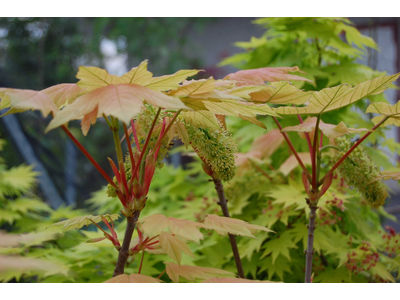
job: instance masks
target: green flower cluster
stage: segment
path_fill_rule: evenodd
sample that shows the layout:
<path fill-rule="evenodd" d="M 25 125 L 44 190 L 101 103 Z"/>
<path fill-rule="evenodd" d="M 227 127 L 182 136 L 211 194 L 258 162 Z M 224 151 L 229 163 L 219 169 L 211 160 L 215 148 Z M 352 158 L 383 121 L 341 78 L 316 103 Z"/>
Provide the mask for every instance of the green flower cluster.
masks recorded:
<path fill-rule="evenodd" d="M 229 181 L 235 176 L 235 153 L 238 152 L 236 142 L 228 132 L 222 129 L 212 128 L 201 128 L 193 126 L 186 122 L 186 127 L 191 145 L 202 160 L 210 166 L 212 171 L 223 181 Z"/>
<path fill-rule="evenodd" d="M 354 188 L 362 194 L 362 199 L 375 208 L 377 208 L 383 205 L 388 195 L 387 189 L 384 183 L 379 179 L 380 171 L 364 150 L 362 146 L 358 146 L 343 162 L 337 169 L 340 176 L 344 178 L 348 185 Z M 341 137 L 334 140 L 341 151 L 337 151 L 331 161 L 334 165 L 353 145 L 350 140 L 345 137 Z"/>
<path fill-rule="evenodd" d="M 147 136 L 157 112 L 153 106 L 146 104 L 141 113 L 139 113 L 135 119 L 135 127 L 137 134 L 138 141 L 140 145 L 140 149 L 143 149 Z M 163 119 L 167 117 L 173 118 L 173 114 L 166 112 L 161 112 L 157 120 L 150 139 L 147 148 L 146 152 L 143 157 L 145 159 L 150 150 L 154 148 L 154 147 L 157 142 L 161 132 Z M 164 166 L 163 159 L 168 156 L 167 154 L 173 145 L 168 142 L 168 135 L 163 140 L 161 144 L 157 159 L 156 169 L 160 169 Z M 124 167 L 125 171 L 125 175 L 128 182 L 131 178 L 131 171 L 131 162 L 129 152 L 128 152 L 125 157 Z M 108 197 L 116 197 L 115 189 L 108 183 L 107 189 L 107 193 Z M 134 156 L 138 152 L 136 144 L 132 149 Z M 112 180 L 118 185 L 115 175 Z M 131 144 L 135 143 L 135 139 L 131 137 Z"/>

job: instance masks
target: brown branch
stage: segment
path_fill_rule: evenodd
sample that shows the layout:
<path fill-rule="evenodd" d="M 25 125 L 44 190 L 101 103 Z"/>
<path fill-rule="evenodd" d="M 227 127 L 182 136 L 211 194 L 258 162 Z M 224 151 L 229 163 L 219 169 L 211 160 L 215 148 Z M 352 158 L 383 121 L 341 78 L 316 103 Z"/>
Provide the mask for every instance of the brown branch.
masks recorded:
<path fill-rule="evenodd" d="M 219 202 L 218 203 L 220 206 L 225 217 L 230 217 L 229 211 L 227 205 L 227 200 L 226 200 L 224 192 L 222 183 L 220 179 L 214 179 L 215 188 L 217 192 L 219 198 Z M 245 278 L 244 272 L 239 253 L 236 241 L 235 236 L 231 234 L 227 234 L 229 235 L 230 242 L 236 265 L 239 277 L 244 278 Z"/>
<path fill-rule="evenodd" d="M 305 282 L 307 283 L 311 283 L 312 267 L 312 263 L 314 251 L 313 248 L 314 235 L 315 225 L 316 213 L 317 207 L 315 206 L 311 206 L 310 204 L 310 213 L 308 229 L 308 236 L 306 254 L 306 263 Z"/>
<path fill-rule="evenodd" d="M 129 217 L 127 217 L 127 225 L 123 242 L 122 246 L 119 252 L 118 259 L 113 275 L 113 277 L 123 274 L 126 263 L 129 256 L 129 248 L 134 230 L 140 214 L 140 211 L 135 211 L 134 215 Z"/>

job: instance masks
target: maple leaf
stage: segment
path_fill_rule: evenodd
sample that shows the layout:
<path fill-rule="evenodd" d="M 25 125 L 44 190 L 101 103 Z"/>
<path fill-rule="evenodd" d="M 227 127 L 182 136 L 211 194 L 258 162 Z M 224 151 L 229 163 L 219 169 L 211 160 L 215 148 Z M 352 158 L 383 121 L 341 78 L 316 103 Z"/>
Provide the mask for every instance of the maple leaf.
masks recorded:
<path fill-rule="evenodd" d="M 268 196 L 275 199 L 274 204 L 283 204 L 282 208 L 286 208 L 295 205 L 297 210 L 306 209 L 308 206 L 305 200 L 307 196 L 304 191 L 300 186 L 286 185 L 279 185 L 268 191 Z"/>
<path fill-rule="evenodd" d="M 167 217 L 161 214 L 155 214 L 146 217 L 138 221 L 138 225 L 143 233 L 149 236 L 155 236 L 159 234 L 168 228 L 171 233 L 181 237 L 187 240 L 196 241 L 194 242 L 199 243 L 202 238 L 203 240 L 203 234 L 199 231 L 198 227 L 204 227 L 203 224 L 187 220 L 178 219 L 171 217 Z"/>
<path fill-rule="evenodd" d="M 279 255 L 273 262 L 273 260 L 271 256 L 269 256 L 265 258 L 260 261 L 260 269 L 258 273 L 265 271 L 269 272 L 268 273 L 268 279 L 271 279 L 275 273 L 282 281 L 283 279 L 284 272 L 286 272 L 290 274 L 292 273 L 292 267 L 287 258 L 281 255 Z"/>
<path fill-rule="evenodd" d="M 1 104 L 1 109 L 5 108 L 10 107 L 14 110 L 10 113 L 25 111 L 26 110 L 40 110 L 45 118 L 52 111 L 55 115 L 58 111 L 58 108 L 47 94 L 42 91 L 38 91 L 22 89 L 4 89 L 0 95 L 2 97 Z"/>
<path fill-rule="evenodd" d="M 76 84 L 57 84 L 59 85 L 52 86 L 41 91 L 42 92 L 49 96 L 49 97 L 55 105 L 59 108 L 65 105 L 73 103 L 78 96 L 80 92 L 80 87 Z"/>
<path fill-rule="evenodd" d="M 265 250 L 261 257 L 262 258 L 266 257 L 267 255 L 271 254 L 272 258 L 272 263 L 273 265 L 276 259 L 279 255 L 283 255 L 285 257 L 289 260 L 291 259 L 290 255 L 289 250 L 293 248 L 297 248 L 296 243 L 292 240 L 294 240 L 294 235 L 289 231 L 284 231 L 280 236 L 265 243 L 263 247 Z"/>
<path fill-rule="evenodd" d="M 166 75 L 152 78 L 149 83 L 144 85 L 145 86 L 153 90 L 158 91 L 165 91 L 179 88 L 179 83 L 186 79 L 188 77 L 196 75 L 199 72 L 203 70 L 180 70 L 175 73 L 170 75 Z"/>
<path fill-rule="evenodd" d="M 251 93 L 251 100 L 255 102 L 271 103 L 276 104 L 302 104 L 306 102 L 311 96 L 312 92 L 308 91 L 307 92 L 298 89 L 289 82 L 272 82 L 271 85 L 265 87 L 260 91 Z"/>
<path fill-rule="evenodd" d="M 212 214 L 208 214 L 206 218 L 205 218 L 203 222 L 206 229 L 214 230 L 219 234 L 223 236 L 227 235 L 228 233 L 236 235 L 246 236 L 254 238 L 256 237 L 251 233 L 255 233 L 258 230 L 269 232 L 275 232 L 267 228 L 259 225 L 250 224 L 242 220 L 233 218 L 226 217 L 222 217 Z"/>
<path fill-rule="evenodd" d="M 93 111 L 97 111 L 97 117 L 104 115 L 109 116 L 113 116 L 128 124 L 133 117 L 140 112 L 144 104 L 143 99 L 153 106 L 174 109 L 189 109 L 177 98 L 171 97 L 159 92 L 154 91 L 142 86 L 135 84 L 119 84 L 117 85 L 109 85 L 95 89 L 77 98 L 74 103 L 66 107 L 55 116 L 46 129 L 47 132 L 74 119 L 81 119 L 88 115 L 92 118 Z"/>
<path fill-rule="evenodd" d="M 93 223 L 91 222 L 98 223 L 102 221 L 102 217 L 103 216 L 96 216 L 89 215 L 87 216 L 77 217 L 59 222 L 56 223 L 49 226 L 50 227 L 55 226 L 59 226 L 63 225 L 62 229 L 63 229 L 64 232 L 74 229 L 78 229 L 89 225 Z M 120 217 L 118 214 L 114 214 L 110 215 L 106 213 L 103 217 L 107 217 L 112 220 L 116 220 Z"/>
<path fill-rule="evenodd" d="M 184 81 L 180 87 L 179 87 L 175 90 L 173 90 L 168 93 L 169 95 L 182 96 L 188 96 L 197 94 L 201 94 L 209 92 L 213 92 L 215 88 L 215 80 L 211 78 L 207 79 L 205 79 L 189 81 Z"/>
<path fill-rule="evenodd" d="M 207 279 L 211 278 L 215 275 L 236 276 L 233 273 L 223 270 L 212 268 L 184 265 L 179 265 L 169 262 L 171 263 L 166 263 L 166 271 L 167 275 L 171 278 L 171 280 L 175 282 L 179 282 L 179 278 L 182 277 L 186 278 L 188 280 L 193 281 L 196 279 Z"/>
<path fill-rule="evenodd" d="M 234 116 L 239 117 L 243 116 L 248 117 L 254 117 L 257 115 L 267 115 L 279 117 L 275 109 L 268 106 L 268 104 L 257 104 L 241 101 L 226 100 L 221 102 L 209 102 L 211 101 L 204 102 L 204 105 L 207 109 L 215 114 Z"/>
<path fill-rule="evenodd" d="M 294 155 L 292 155 L 283 163 L 282 163 L 279 169 L 280 172 L 286 176 L 299 165 L 298 161 Z M 298 152 L 298 155 L 303 163 L 306 165 L 311 165 L 311 160 L 310 153 L 308 152 Z"/>
<path fill-rule="evenodd" d="M 254 140 L 250 149 L 249 152 L 258 151 L 260 151 L 261 155 L 261 159 L 264 159 L 270 157 L 280 146 L 284 141 L 284 137 L 278 129 L 272 129 L 267 133 L 260 136 Z"/>
<path fill-rule="evenodd" d="M 311 80 L 296 75 L 288 74 L 291 72 L 301 72 L 299 68 L 297 66 L 293 67 L 278 67 L 272 68 L 270 67 L 238 71 L 234 73 L 231 73 L 224 77 L 224 80 L 232 80 L 237 81 L 237 86 L 248 85 L 262 85 L 266 81 L 272 82 L 277 81 L 288 81 L 292 80 L 303 81 L 307 81 L 313 83 Z"/>
<path fill-rule="evenodd" d="M 43 232 L 23 234 L 9 234 L 3 231 L 0 231 L 0 247 L 16 247 L 21 244 L 25 246 L 39 245 L 40 244 L 46 241 L 54 239 L 60 234 L 52 232 L 51 233 L 47 232 Z"/>
<path fill-rule="evenodd" d="M 362 128 L 357 129 L 353 128 L 348 128 L 342 121 L 337 125 L 329 124 L 325 123 L 320 119 L 319 128 L 323 133 L 323 134 L 329 138 L 336 138 L 348 134 L 353 133 L 357 133 L 367 131 L 370 129 Z M 293 132 L 291 131 L 300 132 L 311 132 L 310 139 L 313 140 L 317 119 L 317 117 L 308 117 L 303 123 L 295 126 L 288 126 L 282 129 L 283 132 Z M 305 138 L 304 133 L 301 137 Z"/>
<path fill-rule="evenodd" d="M 159 237 L 159 242 L 162 250 L 169 256 L 173 259 L 180 265 L 181 259 L 181 252 L 182 252 L 195 258 L 190 248 L 181 240 L 173 235 L 166 232 L 162 232 Z"/>
<path fill-rule="evenodd" d="M 392 105 L 385 103 L 379 102 L 381 103 L 371 103 L 368 107 L 366 111 L 368 113 L 378 113 L 382 115 L 380 116 L 374 117 L 372 120 L 373 123 L 376 124 L 383 120 L 385 117 L 389 117 L 380 127 L 384 127 L 389 125 L 400 126 L 400 101 L 393 105 Z"/>
<path fill-rule="evenodd" d="M 217 277 L 213 277 L 213 278 L 208 279 L 201 282 L 202 283 L 283 283 L 281 282 L 266 281 L 254 280 L 239 278 L 227 278 L 223 277 L 221 278 Z"/>
<path fill-rule="evenodd" d="M 389 76 L 382 76 L 359 84 L 354 87 L 344 84 L 330 88 L 325 88 L 312 94 L 309 100 L 309 104 L 305 107 L 279 107 L 276 111 L 280 114 L 312 114 L 319 115 L 323 113 L 341 108 L 351 104 L 365 97 L 382 93 L 388 86 L 392 82 L 398 79 L 400 73 Z"/>
<path fill-rule="evenodd" d="M 148 276 L 140 274 L 122 274 L 111 278 L 104 282 L 105 283 L 161 283 L 162 281 L 158 279 Z"/>
<path fill-rule="evenodd" d="M 220 129 L 219 123 L 214 113 L 204 110 L 200 110 L 198 111 L 190 112 L 186 112 L 182 113 L 183 118 L 192 125 L 196 127 L 209 128 L 213 128 Z"/>

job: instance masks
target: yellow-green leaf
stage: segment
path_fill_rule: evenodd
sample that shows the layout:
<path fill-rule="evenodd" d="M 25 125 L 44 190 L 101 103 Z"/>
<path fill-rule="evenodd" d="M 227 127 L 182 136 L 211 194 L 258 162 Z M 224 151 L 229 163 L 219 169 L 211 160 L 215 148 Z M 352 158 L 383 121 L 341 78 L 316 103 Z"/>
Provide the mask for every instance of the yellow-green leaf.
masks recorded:
<path fill-rule="evenodd" d="M 202 80 L 190 81 L 186 81 L 180 86 L 177 89 L 170 92 L 167 94 L 178 96 L 188 96 L 196 94 L 200 94 L 214 91 L 215 87 L 215 80 L 213 79 L 200 79 Z"/>
<path fill-rule="evenodd" d="M 148 62 L 146 59 L 145 61 L 141 62 L 139 66 L 133 68 L 128 72 L 121 76 L 122 81 L 125 83 L 132 83 L 144 86 L 145 85 L 150 83 L 152 78 L 153 74 L 147 70 L 147 66 Z"/>
<path fill-rule="evenodd" d="M 226 100 L 222 102 L 204 102 L 204 104 L 207 109 L 215 114 L 217 114 L 240 117 L 239 115 L 250 117 L 254 117 L 257 115 L 264 115 L 279 116 L 274 109 L 268 106 L 268 104 L 256 104 L 239 101 Z"/>
<path fill-rule="evenodd" d="M 87 215 L 89 216 L 78 217 L 66 220 L 50 225 L 49 227 L 54 226 L 63 226 L 62 228 L 64 232 L 74 229 L 78 229 L 84 227 L 82 226 L 87 226 L 93 223 L 97 223 L 102 222 L 101 216 L 97 216 Z M 114 214 L 110 215 L 105 213 L 104 217 L 109 220 L 116 220 L 120 217 L 118 214 Z"/>
<path fill-rule="evenodd" d="M 400 126 L 400 101 L 393 105 L 381 102 L 379 103 L 371 103 L 368 107 L 366 111 L 368 113 L 378 113 L 382 116 L 378 116 L 372 119 L 372 123 L 376 124 L 382 121 L 385 117 L 390 117 L 380 126 L 383 127 L 390 125 Z"/>
<path fill-rule="evenodd" d="M 306 92 L 298 89 L 293 85 L 289 82 L 272 82 L 271 85 L 267 86 L 261 90 L 250 95 L 252 100 L 256 102 L 260 102 L 278 104 L 302 104 L 306 102 L 310 97 L 312 93 L 310 90 Z"/>
<path fill-rule="evenodd" d="M 201 71 L 202 70 L 180 70 L 175 73 L 170 75 L 166 75 L 159 77 L 155 77 L 151 79 L 150 83 L 144 85 L 150 89 L 157 91 L 165 91 L 179 88 L 179 83 L 180 83 L 188 77 L 196 75 L 197 73 Z"/>
<path fill-rule="evenodd" d="M 203 111 L 186 112 L 182 113 L 184 119 L 192 125 L 196 127 L 209 128 L 220 128 L 219 123 L 214 113 L 205 110 Z"/>
<path fill-rule="evenodd" d="M 389 76 L 382 76 L 359 84 L 354 87 L 351 87 L 346 84 L 340 85 L 335 87 L 322 89 L 321 91 L 314 92 L 309 99 L 309 104 L 305 107 L 278 107 L 277 112 L 281 114 L 313 114 L 317 115 L 344 107 L 365 97 L 382 93 L 387 88 L 389 84 L 397 79 L 400 75 L 400 73 Z"/>
<path fill-rule="evenodd" d="M 110 75 L 106 70 L 96 67 L 92 67 L 80 66 L 76 77 L 81 80 L 77 84 L 84 93 L 92 91 L 99 88 L 105 87 L 111 84 L 125 83 L 124 82 L 121 77 L 114 75 Z"/>
<path fill-rule="evenodd" d="M 159 239 L 160 245 L 162 250 L 169 256 L 179 264 L 180 264 L 181 260 L 181 252 L 182 252 L 195 258 L 191 250 L 182 240 L 175 236 L 169 233 L 165 232 L 161 232 Z"/>

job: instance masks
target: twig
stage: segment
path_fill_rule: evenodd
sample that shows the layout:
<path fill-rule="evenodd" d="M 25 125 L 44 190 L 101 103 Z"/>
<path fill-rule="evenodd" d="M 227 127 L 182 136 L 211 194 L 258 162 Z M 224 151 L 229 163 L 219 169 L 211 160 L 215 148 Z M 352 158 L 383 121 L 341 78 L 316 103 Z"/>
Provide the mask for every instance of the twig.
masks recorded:
<path fill-rule="evenodd" d="M 229 211 L 227 205 L 227 201 L 224 193 L 223 186 L 220 179 L 214 179 L 215 188 L 217 192 L 219 198 L 219 202 L 218 203 L 220 206 L 225 217 L 230 217 Z M 239 253 L 236 241 L 235 236 L 231 234 L 228 234 L 229 236 L 230 241 L 232 250 L 234 257 L 239 277 L 244 278 L 246 278 L 245 277 L 242 264 Z"/>
<path fill-rule="evenodd" d="M 311 283 L 312 267 L 312 263 L 314 251 L 313 248 L 314 235 L 315 225 L 316 213 L 317 207 L 315 206 L 311 206 L 310 204 L 310 215 L 308 229 L 308 236 L 306 254 L 306 263 L 305 282 L 307 283 Z"/>

